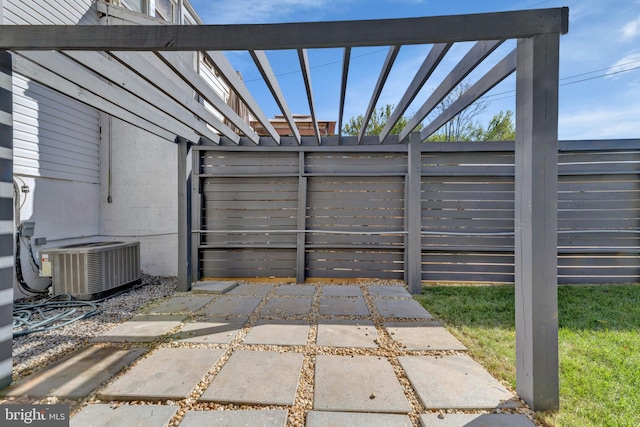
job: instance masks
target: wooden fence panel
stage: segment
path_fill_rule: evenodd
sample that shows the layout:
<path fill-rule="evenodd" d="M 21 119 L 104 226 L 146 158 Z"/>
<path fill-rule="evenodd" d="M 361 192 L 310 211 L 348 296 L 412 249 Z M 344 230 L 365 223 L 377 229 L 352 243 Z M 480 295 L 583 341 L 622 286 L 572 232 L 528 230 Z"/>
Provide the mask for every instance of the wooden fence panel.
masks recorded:
<path fill-rule="evenodd" d="M 268 248 L 221 249 L 201 248 L 199 259 L 202 277 L 247 278 L 266 278 L 270 277 L 289 278 L 295 277 L 296 255 L 295 248 L 288 250 Z"/>
<path fill-rule="evenodd" d="M 200 232 L 198 242 L 201 275 L 217 277 L 251 277 L 255 276 L 353 278 L 369 277 L 403 279 L 407 256 L 406 191 L 408 153 L 394 149 L 369 151 L 362 145 L 362 152 L 303 148 L 284 151 L 225 151 L 224 147 L 198 150 L 200 162 L 197 168 Z M 421 238 L 422 280 L 436 282 L 514 282 L 514 143 L 424 143 L 421 148 Z M 560 143 L 558 201 L 558 283 L 602 283 L 637 282 L 640 276 L 640 140 L 618 141 L 575 141 Z"/>
<path fill-rule="evenodd" d="M 306 277 L 335 278 L 369 278 L 392 279 L 402 279 L 404 274 L 404 255 L 402 250 L 366 250 L 344 249 L 329 249 L 325 250 L 318 249 L 307 251 Z"/>

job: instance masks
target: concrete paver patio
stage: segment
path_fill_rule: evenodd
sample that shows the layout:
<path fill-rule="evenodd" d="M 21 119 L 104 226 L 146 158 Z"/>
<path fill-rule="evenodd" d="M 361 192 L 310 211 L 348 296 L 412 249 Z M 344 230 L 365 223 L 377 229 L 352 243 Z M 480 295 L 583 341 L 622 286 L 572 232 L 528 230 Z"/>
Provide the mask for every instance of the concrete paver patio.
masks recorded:
<path fill-rule="evenodd" d="M 436 426 L 497 425 L 533 426 L 516 397 L 466 354 L 466 348 L 438 323 L 407 292 L 401 284 L 380 286 L 323 284 L 306 285 L 241 283 L 232 287 L 224 282 L 229 291 L 223 294 L 176 294 L 149 306 L 152 313 L 136 316 L 89 342 L 85 348 L 1 391 L 0 395 L 30 394 L 73 399 L 71 427 L 136 425 L 140 422 L 184 427 L 253 425 L 326 427 L 339 425 L 396 426 Z M 442 413 L 455 408 L 461 414 Z"/>

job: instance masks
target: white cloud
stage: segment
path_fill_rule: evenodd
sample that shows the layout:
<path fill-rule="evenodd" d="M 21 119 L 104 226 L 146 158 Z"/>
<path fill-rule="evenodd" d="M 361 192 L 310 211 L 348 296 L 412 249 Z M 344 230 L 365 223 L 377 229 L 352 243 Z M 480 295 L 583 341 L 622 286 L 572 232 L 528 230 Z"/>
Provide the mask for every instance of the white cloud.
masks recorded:
<path fill-rule="evenodd" d="M 623 41 L 630 41 L 640 34 L 640 15 L 637 18 L 624 24 L 619 31 L 621 33 L 621 37 Z"/>
<path fill-rule="evenodd" d="M 276 22 L 309 21 L 320 20 L 322 12 L 332 6 L 330 0 L 283 0 L 273 1 L 251 0 L 222 0 L 209 3 L 204 1 L 196 7 L 205 22 L 219 24 L 261 23 Z"/>
<path fill-rule="evenodd" d="M 631 138 L 636 138 L 640 133 L 640 123 L 637 118 L 640 114 L 640 105 L 635 106 L 631 105 L 626 105 L 616 108 L 583 110 L 565 114 L 561 113 L 559 117 L 559 139 L 597 139 L 610 138 L 614 139 Z"/>
<path fill-rule="evenodd" d="M 636 68 L 640 67 L 640 52 L 633 52 L 626 55 L 617 61 L 607 69 L 607 74 L 613 74 L 608 76 L 606 78 L 615 78 L 619 76 L 621 72 L 629 71 Z"/>

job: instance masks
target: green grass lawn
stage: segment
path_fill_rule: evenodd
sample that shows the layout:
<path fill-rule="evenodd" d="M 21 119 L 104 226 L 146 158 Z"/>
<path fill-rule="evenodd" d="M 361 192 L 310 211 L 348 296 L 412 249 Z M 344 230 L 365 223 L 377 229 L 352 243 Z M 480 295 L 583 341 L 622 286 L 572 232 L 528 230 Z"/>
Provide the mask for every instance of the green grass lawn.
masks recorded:
<path fill-rule="evenodd" d="M 599 285 L 595 286 L 562 286 L 558 287 L 560 380 L 560 410 L 556 413 L 538 413 L 539 420 L 549 426 L 616 426 L 640 426 L 640 285 Z M 433 315 L 444 322 L 451 332 L 467 346 L 471 355 L 496 377 L 505 381 L 515 388 L 515 339 L 514 288 L 510 285 L 490 286 L 440 285 L 423 287 L 423 295 L 415 297 Z"/>

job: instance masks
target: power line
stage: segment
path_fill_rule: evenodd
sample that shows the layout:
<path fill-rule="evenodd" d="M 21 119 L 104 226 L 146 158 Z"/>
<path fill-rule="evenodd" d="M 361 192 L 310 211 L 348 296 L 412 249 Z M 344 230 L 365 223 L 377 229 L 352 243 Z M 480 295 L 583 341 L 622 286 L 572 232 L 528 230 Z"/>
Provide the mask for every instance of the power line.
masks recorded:
<path fill-rule="evenodd" d="M 631 71 L 635 70 L 640 69 L 640 65 L 635 67 L 629 68 L 621 70 L 603 74 L 569 82 L 559 84 L 559 86 L 566 86 L 596 79 L 606 77 Z M 510 94 L 511 95 L 493 99 L 489 99 L 489 101 L 496 101 L 511 98 L 516 91 L 514 90 L 510 90 L 508 91 L 500 92 L 495 94 L 487 95 L 482 98 L 491 98 L 502 95 Z M 561 81 L 575 78 L 581 76 L 591 74 L 595 72 L 606 70 L 612 67 L 606 68 L 592 71 L 571 76 L 560 78 Z M 635 63 L 640 62 L 640 60 L 637 60 L 615 66 L 615 67 L 619 67 Z"/>
<path fill-rule="evenodd" d="M 638 69 L 640 69 L 640 65 L 635 67 L 626 69 L 608 73 L 592 77 L 565 83 L 559 85 L 564 86 L 582 82 L 591 80 L 599 78 L 606 77 Z M 640 62 L 640 61 L 636 61 L 636 62 Z"/>
<path fill-rule="evenodd" d="M 386 47 L 385 49 L 379 49 L 374 51 L 352 56 L 353 59 L 375 54 L 382 52 L 387 51 Z M 311 69 L 315 69 L 332 65 L 337 64 L 341 64 L 343 60 L 337 60 L 310 67 Z M 298 70 L 294 70 L 280 73 L 276 74 L 277 77 L 299 73 L 302 71 Z M 262 78 L 255 78 L 253 79 L 245 80 L 245 83 L 253 82 L 262 80 Z"/>

